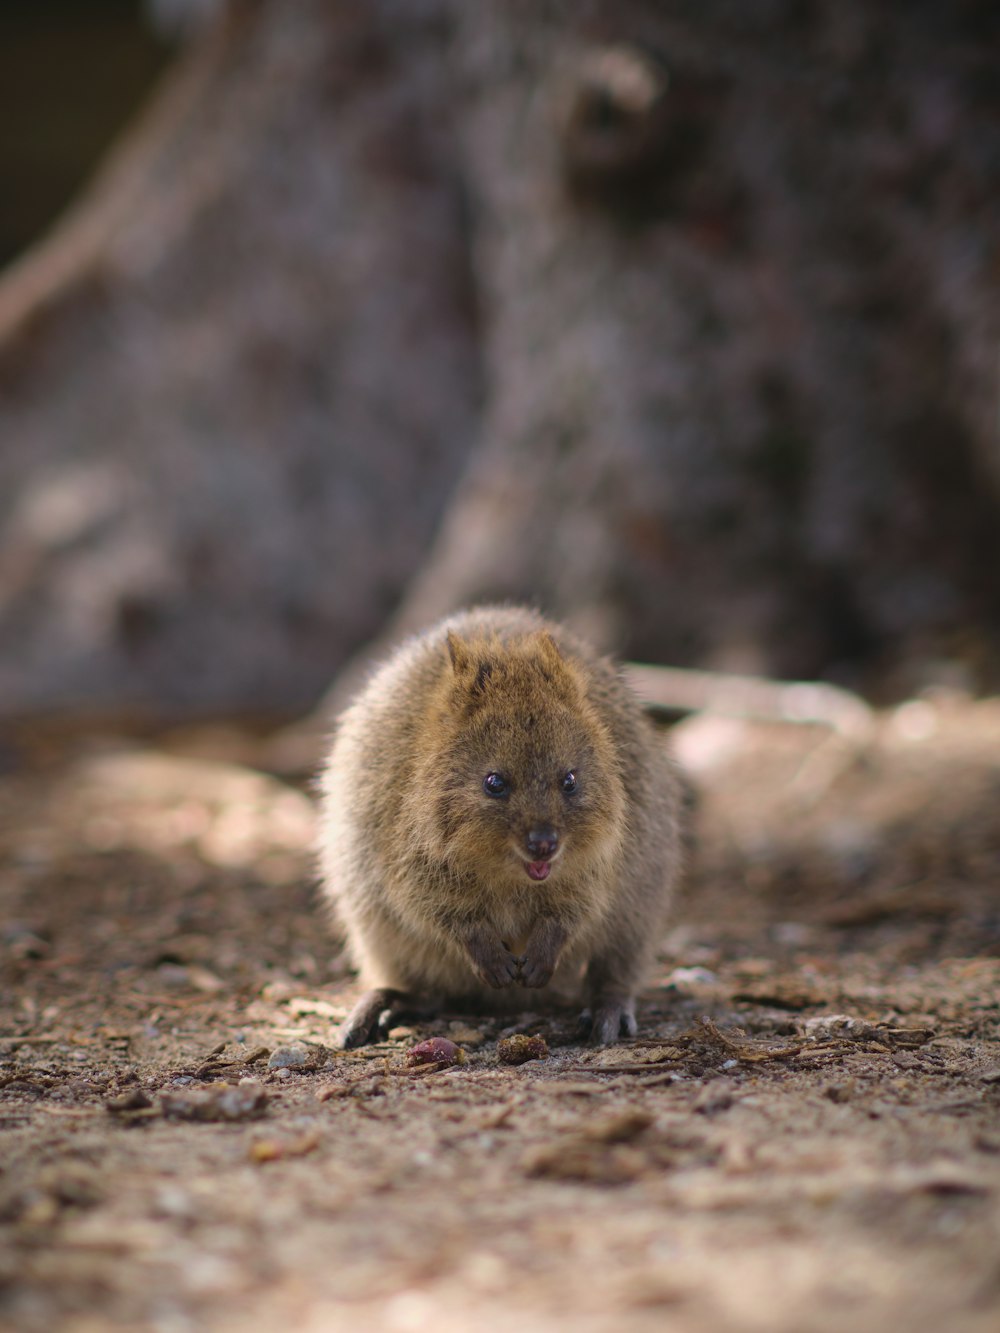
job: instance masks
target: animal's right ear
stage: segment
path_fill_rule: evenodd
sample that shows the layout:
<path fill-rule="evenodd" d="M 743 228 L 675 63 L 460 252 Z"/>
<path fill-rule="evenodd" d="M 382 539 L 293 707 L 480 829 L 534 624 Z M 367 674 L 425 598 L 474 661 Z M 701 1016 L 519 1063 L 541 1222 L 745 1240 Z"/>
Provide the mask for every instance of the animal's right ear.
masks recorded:
<path fill-rule="evenodd" d="M 467 643 L 450 629 L 447 633 L 447 645 L 450 658 L 455 675 L 460 677 L 471 669 L 472 658 Z"/>

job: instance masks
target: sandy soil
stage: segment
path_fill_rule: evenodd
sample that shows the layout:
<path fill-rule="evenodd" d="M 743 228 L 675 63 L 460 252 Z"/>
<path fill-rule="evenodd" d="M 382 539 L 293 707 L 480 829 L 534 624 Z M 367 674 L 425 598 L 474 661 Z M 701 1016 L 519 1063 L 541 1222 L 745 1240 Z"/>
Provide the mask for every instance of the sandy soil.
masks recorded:
<path fill-rule="evenodd" d="M 660 969 L 640 1004 L 640 1039 L 600 1051 L 576 1044 L 571 1016 L 492 1020 L 457 1014 L 394 1032 L 384 1045 L 348 1054 L 331 1050 L 332 1033 L 355 991 L 313 894 L 310 803 L 300 788 L 251 770 L 269 750 L 250 730 L 211 728 L 128 740 L 62 728 L 16 730 L 0 750 L 0 901 L 0 1327 L 78 1333 L 106 1330 L 463 1330 L 879 1330 L 993 1332 L 1000 1316 L 1000 703 L 937 699 L 886 713 L 867 743 L 831 741 L 818 729 L 697 719 L 678 728 L 677 741 L 699 784 L 689 875 Z M 466 1051 L 462 1065 L 420 1070 L 407 1063 L 407 1049 L 426 1034 L 448 1035 Z M 498 1038 L 513 1029 L 545 1036 L 549 1055 L 513 1068 L 498 1061 Z"/>

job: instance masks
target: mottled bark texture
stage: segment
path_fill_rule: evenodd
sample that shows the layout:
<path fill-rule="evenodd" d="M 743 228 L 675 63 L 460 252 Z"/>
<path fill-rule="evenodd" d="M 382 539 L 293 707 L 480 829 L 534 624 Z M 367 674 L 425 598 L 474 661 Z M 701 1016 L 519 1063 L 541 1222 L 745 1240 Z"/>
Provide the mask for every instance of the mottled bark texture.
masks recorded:
<path fill-rule="evenodd" d="M 863 686 L 909 688 L 926 658 L 960 658 L 995 685 L 1000 617 L 1000 446 L 997 435 L 1000 148 L 1000 18 L 985 0 L 897 5 L 645 0 L 376 0 L 372 3 L 255 0 L 206 37 L 117 172 L 96 189 L 71 245 L 42 251 L 0 285 L 0 701 L 4 706 L 128 697 L 181 705 L 304 704 L 404 598 L 389 632 L 410 629 L 475 598 L 525 598 L 627 656 L 792 675 L 837 674 Z M 452 485 L 462 475 L 442 528 L 426 554 Z"/>
<path fill-rule="evenodd" d="M 385 0 L 369 5 L 299 0 L 293 5 L 243 1 L 192 47 L 71 219 L 0 282 L 0 709 L 7 712 L 57 703 L 136 704 L 166 709 L 306 706 L 322 690 L 344 654 L 378 629 L 425 547 L 471 439 L 481 391 L 451 100 L 439 77 L 445 36 L 440 4 Z"/>
<path fill-rule="evenodd" d="M 403 617 L 407 628 L 473 596 L 529 597 L 629 656 L 800 675 L 838 671 L 866 685 L 896 669 L 897 688 L 914 683 L 906 664 L 927 656 L 964 657 L 988 674 L 1000 624 L 1000 446 L 997 435 L 997 349 L 1000 344 L 1000 47 L 997 11 L 986 4 L 654 3 L 494 3 L 466 7 L 461 51 L 473 97 L 466 123 L 466 158 L 478 222 L 477 269 L 486 315 L 489 396 L 480 447 Z"/>

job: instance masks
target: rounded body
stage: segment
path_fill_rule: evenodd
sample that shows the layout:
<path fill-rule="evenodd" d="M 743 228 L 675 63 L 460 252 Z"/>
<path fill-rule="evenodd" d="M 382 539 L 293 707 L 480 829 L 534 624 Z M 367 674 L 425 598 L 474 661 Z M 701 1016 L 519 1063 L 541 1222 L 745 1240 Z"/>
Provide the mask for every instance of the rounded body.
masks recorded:
<path fill-rule="evenodd" d="M 621 1021 L 628 1028 L 634 995 L 662 934 L 678 861 L 677 782 L 662 741 L 614 667 L 561 627 L 524 608 L 488 607 L 459 613 L 407 642 L 381 667 L 339 720 L 323 779 L 321 848 L 325 889 L 346 932 L 350 951 L 366 985 L 421 998 L 525 1008 L 538 1004 L 525 988 L 561 1000 L 583 997 L 609 1040 Z"/>

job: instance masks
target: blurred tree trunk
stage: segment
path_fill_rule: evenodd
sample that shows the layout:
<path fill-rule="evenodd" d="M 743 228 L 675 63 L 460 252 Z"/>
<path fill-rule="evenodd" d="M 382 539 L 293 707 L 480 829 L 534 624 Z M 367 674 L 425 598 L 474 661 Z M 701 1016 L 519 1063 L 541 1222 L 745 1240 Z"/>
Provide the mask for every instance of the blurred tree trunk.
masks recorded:
<path fill-rule="evenodd" d="M 958 657 L 995 685 L 1000 616 L 1000 448 L 996 432 L 1000 181 L 1000 29 L 994 6 L 979 1 L 892 6 L 637 0 L 324 3 L 240 3 L 202 43 L 77 220 L 81 224 L 0 284 L 0 685 L 7 708 L 77 696 L 192 705 L 305 704 L 350 651 L 390 620 L 393 634 L 477 597 L 528 598 L 631 656 L 800 675 L 834 673 L 872 688 L 909 688 L 921 659 Z M 433 529 L 462 468 L 462 478 L 426 560 Z"/>
<path fill-rule="evenodd" d="M 66 704 L 151 706 L 161 710 L 307 706 L 346 653 L 380 628 L 428 541 L 474 431 L 481 394 L 464 202 L 450 96 L 441 81 L 443 6 L 432 1 L 365 5 L 241 0 L 200 36 L 71 216 L 0 280 L 0 712 Z"/>
<path fill-rule="evenodd" d="M 607 643 L 639 657 L 804 676 L 836 671 L 859 684 L 913 684 L 907 664 L 925 657 L 962 657 L 996 678 L 1000 614 L 1000 444 L 997 433 L 997 349 L 1000 344 L 1000 23 L 987 4 L 674 4 L 486 4 L 465 9 L 461 50 L 467 83 L 476 91 L 466 124 L 466 157 L 475 205 L 489 395 L 479 449 L 400 620 L 407 628 L 473 596 L 534 597 Z"/>

